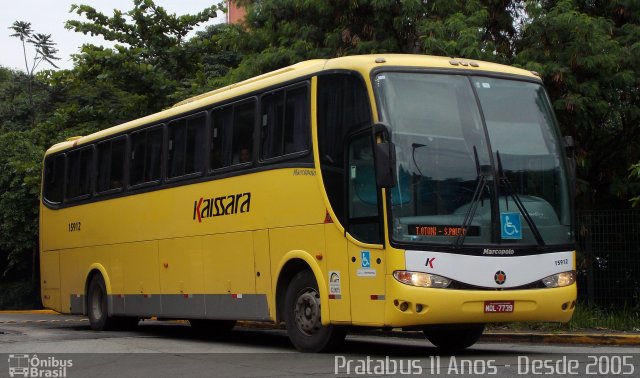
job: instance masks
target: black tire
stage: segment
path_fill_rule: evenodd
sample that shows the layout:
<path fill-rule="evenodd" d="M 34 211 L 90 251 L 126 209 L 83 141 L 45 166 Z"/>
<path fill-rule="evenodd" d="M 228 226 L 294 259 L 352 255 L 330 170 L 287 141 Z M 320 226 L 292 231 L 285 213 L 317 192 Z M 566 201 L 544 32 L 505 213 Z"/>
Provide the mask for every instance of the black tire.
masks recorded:
<path fill-rule="evenodd" d="M 462 350 L 471 346 L 476 343 L 483 333 L 485 326 L 484 324 L 474 324 L 472 325 L 451 325 L 435 326 L 424 329 L 424 333 L 427 339 L 438 348 L 445 351 L 453 352 Z"/>
<path fill-rule="evenodd" d="M 321 303 L 317 283 L 311 271 L 305 270 L 296 274 L 287 287 L 284 304 L 284 318 L 288 335 L 295 348 L 303 352 L 325 352 L 333 350 L 341 345 L 346 335 L 346 328 L 333 325 L 322 326 L 320 316 L 320 307 Z"/>
<path fill-rule="evenodd" d="M 108 315 L 107 296 L 106 286 L 103 278 L 100 274 L 96 274 L 92 278 L 89 284 L 87 295 L 87 309 L 90 325 L 93 330 L 99 331 L 111 329 L 116 322 Z"/>
<path fill-rule="evenodd" d="M 189 322 L 192 328 L 199 333 L 204 335 L 208 337 L 223 337 L 229 335 L 236 324 L 236 320 L 222 320 L 200 319 L 190 319 Z"/>

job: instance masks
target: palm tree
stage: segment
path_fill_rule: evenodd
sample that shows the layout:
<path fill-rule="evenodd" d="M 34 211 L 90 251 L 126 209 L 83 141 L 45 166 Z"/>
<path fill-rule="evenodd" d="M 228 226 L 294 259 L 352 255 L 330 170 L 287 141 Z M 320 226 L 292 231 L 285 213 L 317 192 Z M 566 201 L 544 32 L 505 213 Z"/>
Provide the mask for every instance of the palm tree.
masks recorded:
<path fill-rule="evenodd" d="M 22 21 L 16 21 L 8 28 L 15 32 L 9 36 L 19 38 L 22 42 L 25 67 L 26 73 L 28 77 L 28 95 L 32 126 L 35 126 L 35 112 L 33 100 L 33 84 L 35 72 L 41 62 L 46 62 L 57 68 L 59 67 L 52 61 L 61 59 L 55 56 L 58 51 L 55 47 L 56 43 L 51 40 L 51 34 L 46 34 L 34 33 L 31 27 L 31 23 Z M 36 48 L 31 67 L 29 65 L 26 48 L 27 43 L 31 44 Z"/>

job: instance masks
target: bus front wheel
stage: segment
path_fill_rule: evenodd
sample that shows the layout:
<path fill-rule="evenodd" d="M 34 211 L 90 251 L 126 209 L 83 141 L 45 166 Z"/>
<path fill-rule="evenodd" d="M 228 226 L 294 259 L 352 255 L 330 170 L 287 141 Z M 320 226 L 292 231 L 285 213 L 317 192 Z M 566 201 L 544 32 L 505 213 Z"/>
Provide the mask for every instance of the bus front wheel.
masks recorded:
<path fill-rule="evenodd" d="M 284 318 L 288 335 L 293 345 L 299 350 L 305 352 L 322 352 L 334 349 L 340 345 L 346 336 L 346 328 L 332 325 L 325 326 L 321 325 L 320 310 L 321 302 L 317 283 L 311 271 L 305 270 L 295 275 L 287 288 L 285 296 L 285 305 Z"/>
<path fill-rule="evenodd" d="M 432 326 L 424 329 L 423 331 L 427 339 L 438 348 L 447 351 L 458 351 L 469 347 L 476 343 L 483 333 L 485 326 L 484 324 L 473 324 L 469 325 L 446 325 Z"/>
<path fill-rule="evenodd" d="M 103 277 L 99 274 L 95 274 L 91 280 L 88 288 L 87 299 L 88 313 L 90 325 L 93 330 L 100 331 L 108 329 L 112 326 L 113 319 L 108 316 L 106 286 Z"/>

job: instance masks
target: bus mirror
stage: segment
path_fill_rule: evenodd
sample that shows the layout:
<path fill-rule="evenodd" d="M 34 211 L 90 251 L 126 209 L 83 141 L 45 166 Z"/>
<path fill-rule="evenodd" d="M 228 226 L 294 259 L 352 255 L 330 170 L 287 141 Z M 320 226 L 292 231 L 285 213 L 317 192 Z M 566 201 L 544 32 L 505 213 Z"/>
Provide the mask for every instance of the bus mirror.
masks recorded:
<path fill-rule="evenodd" d="M 377 185 L 380 188 L 391 188 L 397 186 L 396 169 L 396 156 L 395 145 L 391 142 L 389 128 L 385 123 L 380 122 L 373 125 L 373 132 L 375 144 L 375 165 Z"/>

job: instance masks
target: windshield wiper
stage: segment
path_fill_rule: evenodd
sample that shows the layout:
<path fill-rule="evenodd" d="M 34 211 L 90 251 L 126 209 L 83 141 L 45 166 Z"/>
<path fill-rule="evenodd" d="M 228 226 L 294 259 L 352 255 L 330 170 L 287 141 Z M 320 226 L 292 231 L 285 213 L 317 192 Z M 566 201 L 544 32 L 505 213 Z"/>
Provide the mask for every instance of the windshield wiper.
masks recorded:
<path fill-rule="evenodd" d="M 480 165 L 476 147 L 474 144 L 473 149 L 477 174 L 475 190 L 468 210 L 461 226 L 461 231 L 457 236 L 452 245 L 455 249 L 462 245 L 475 214 L 485 188 L 488 184 L 488 179 L 491 175 L 491 165 Z"/>
<path fill-rule="evenodd" d="M 505 186 L 508 195 L 512 198 L 529 227 L 535 238 L 539 247 L 544 247 L 545 243 L 536 225 L 530 215 L 526 209 L 519 196 L 515 191 L 512 186 L 503 169 L 499 151 L 496 152 L 498 167 L 499 182 Z M 508 198 L 506 201 L 508 207 Z"/>

